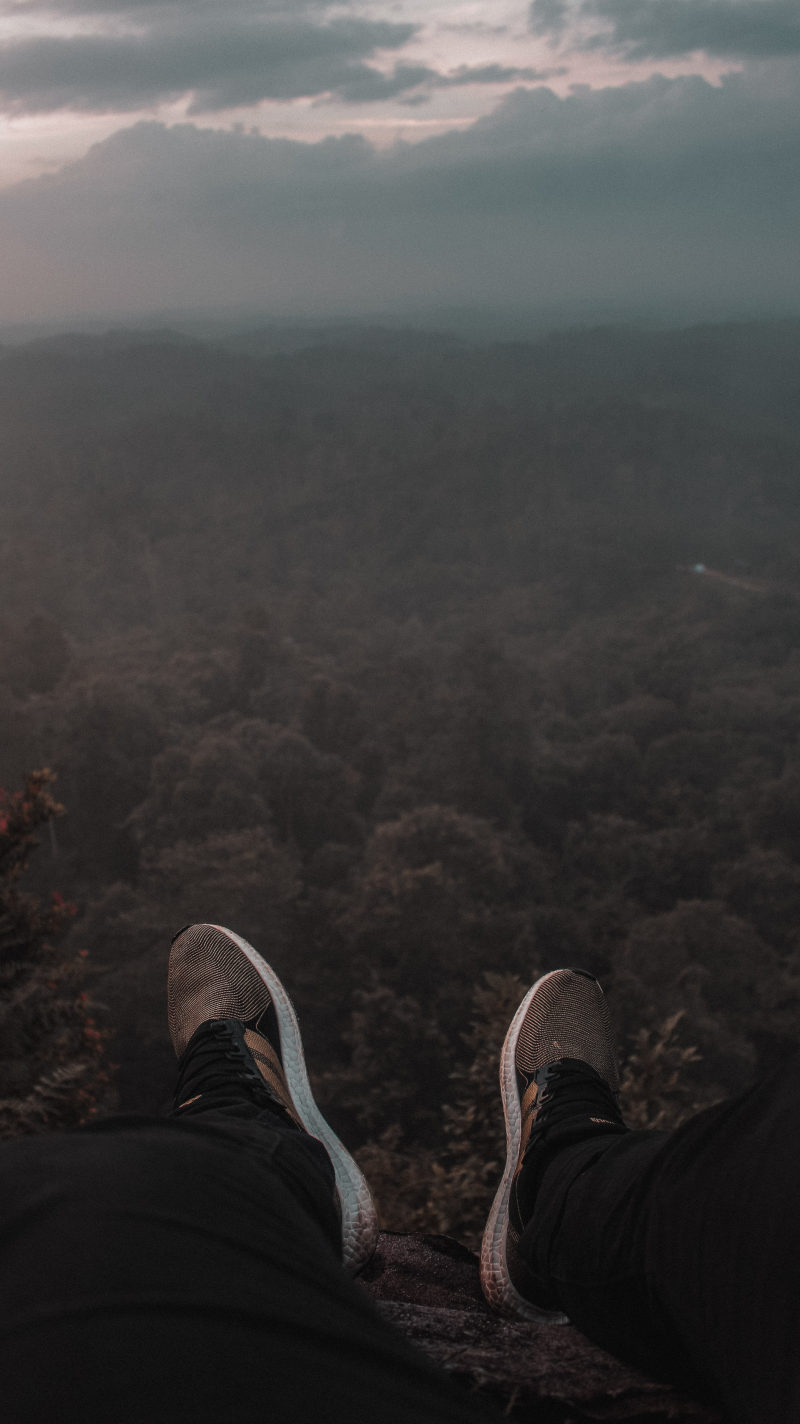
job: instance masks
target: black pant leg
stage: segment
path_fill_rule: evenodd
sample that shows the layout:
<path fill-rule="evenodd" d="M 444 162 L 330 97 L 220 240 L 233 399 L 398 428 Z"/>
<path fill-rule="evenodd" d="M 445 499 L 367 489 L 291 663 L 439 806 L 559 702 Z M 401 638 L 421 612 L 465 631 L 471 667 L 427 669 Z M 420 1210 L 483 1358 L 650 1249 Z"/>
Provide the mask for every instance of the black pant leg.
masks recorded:
<path fill-rule="evenodd" d="M 271 1110 L 262 1108 L 243 1095 L 229 1094 L 225 1090 L 206 1094 L 185 1108 L 165 1114 L 172 1121 L 190 1122 L 201 1127 L 210 1127 L 220 1134 L 228 1133 L 234 1143 L 248 1142 L 260 1165 L 270 1162 L 284 1184 L 322 1231 L 338 1258 L 341 1252 L 341 1232 L 339 1216 L 335 1204 L 335 1174 L 328 1154 L 317 1139 L 287 1124 Z M 83 1130 L 102 1130 L 105 1123 L 120 1119 L 102 1119 Z M 248 1124 L 255 1125 L 254 1131 L 248 1131 Z"/>
<path fill-rule="evenodd" d="M 664 1153 L 658 1172 L 649 1254 L 651 1275 L 656 1279 L 664 1308 L 677 1323 L 696 1367 L 706 1370 L 729 1418 L 747 1424 L 783 1424 L 800 1419 L 800 1053 L 741 1097 L 698 1116 L 675 1134 Z"/>
<path fill-rule="evenodd" d="M 796 1055 L 789 1064 L 741 1096 L 703 1112 L 674 1133 L 642 1132 L 585 1142 L 562 1150 L 545 1173 L 533 1218 L 522 1239 L 522 1251 L 544 1292 L 552 1292 L 575 1324 L 599 1345 L 654 1375 L 672 1381 L 720 1404 L 730 1420 L 748 1424 L 782 1424 L 800 1418 L 800 1055 Z"/>
<path fill-rule="evenodd" d="M 210 1113 L 191 1122 L 135 1115 L 104 1120 L 90 1128 L 15 1140 L 0 1145 L 0 1386 L 3 1424 L 155 1424 L 299 1424 L 346 1424 L 365 1413 L 378 1424 L 485 1424 L 496 1416 L 425 1359 L 382 1320 L 362 1289 L 344 1274 L 322 1200 L 328 1187 L 323 1164 L 308 1157 L 308 1139 L 261 1121 Z M 309 1204 L 318 1195 L 321 1215 Z"/>

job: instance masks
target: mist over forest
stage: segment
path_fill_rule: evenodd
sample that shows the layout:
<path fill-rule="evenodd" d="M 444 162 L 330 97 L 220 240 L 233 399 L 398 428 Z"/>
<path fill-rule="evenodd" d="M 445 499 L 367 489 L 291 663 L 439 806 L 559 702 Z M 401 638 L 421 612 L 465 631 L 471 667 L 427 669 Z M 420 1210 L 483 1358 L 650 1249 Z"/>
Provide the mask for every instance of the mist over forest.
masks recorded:
<path fill-rule="evenodd" d="M 533 341 L 482 342 L 444 333 L 373 328 L 234 331 L 213 341 L 164 330 L 65 336 L 0 349 L 0 579 L 0 785 L 12 791 L 34 767 L 51 766 L 66 813 L 43 835 L 27 881 L 44 896 L 55 887 L 78 905 L 67 944 L 88 952 L 85 984 L 99 1021 L 110 1024 L 119 1108 L 158 1112 L 172 1091 L 174 1061 L 166 1027 L 165 984 L 169 938 L 189 920 L 216 920 L 247 936 L 282 976 L 298 1008 L 316 1092 L 338 1132 L 396 1186 L 395 1223 L 430 1220 L 425 1170 L 442 1163 L 440 1229 L 464 1229 L 493 1190 L 487 1144 L 503 1136 L 499 1095 L 480 1089 L 521 991 L 546 970 L 574 963 L 599 975 L 617 1018 L 633 1109 L 651 1123 L 741 1088 L 788 1054 L 800 1034 L 800 321 L 790 320 L 651 331 L 609 327 L 556 332 Z"/>

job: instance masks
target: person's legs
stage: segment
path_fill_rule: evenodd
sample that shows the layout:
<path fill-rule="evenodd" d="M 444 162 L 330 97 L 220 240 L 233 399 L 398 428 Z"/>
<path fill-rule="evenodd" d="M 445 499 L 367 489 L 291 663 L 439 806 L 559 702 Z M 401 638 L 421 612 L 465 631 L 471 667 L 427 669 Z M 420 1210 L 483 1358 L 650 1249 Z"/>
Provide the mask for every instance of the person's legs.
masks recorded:
<path fill-rule="evenodd" d="M 517 1248 L 529 1272 L 527 1288 L 537 1300 L 559 1310 L 594 1342 L 651 1375 L 707 1394 L 708 1383 L 694 1372 L 686 1350 L 649 1279 L 647 1248 L 651 1218 L 654 1166 L 670 1134 L 633 1132 L 623 1137 L 591 1139 L 562 1148 L 542 1175 L 532 1212 Z"/>
<path fill-rule="evenodd" d="M 179 1117 L 206 1118 L 210 1112 L 232 1114 L 251 1113 L 253 1104 L 265 1110 L 291 1137 L 299 1132 L 320 1143 L 333 1174 L 333 1192 L 339 1217 L 342 1260 L 348 1272 L 355 1274 L 373 1254 L 378 1232 L 377 1218 L 368 1185 L 358 1166 L 317 1107 L 309 1082 L 299 1026 L 291 1001 L 276 973 L 247 941 L 221 926 L 200 924 L 185 927 L 173 940 L 169 961 L 167 1003 L 170 1033 L 179 1064 L 173 1111 Z M 290 1144 L 283 1155 L 295 1152 Z"/>
<path fill-rule="evenodd" d="M 387 1421 L 487 1419 L 489 1415 L 385 1326 L 360 1288 L 341 1268 L 336 1225 L 310 1209 L 315 1194 L 323 1203 L 327 1174 L 284 1154 L 287 1138 L 262 1121 L 212 1122 L 213 1112 L 204 1124 L 128 1115 L 73 1131 L 8 1142 L 0 1150 L 0 1391 L 7 1424 L 39 1424 L 46 1418 L 69 1424 L 150 1424 L 153 1420 L 202 1424 L 351 1420 L 367 1398 L 371 1417 Z"/>
<path fill-rule="evenodd" d="M 192 946 L 192 965 L 171 966 L 172 1025 L 179 1016 L 187 1042 L 181 1053 L 175 1106 L 170 1116 L 120 1115 L 71 1131 L 16 1140 L 0 1145 L 0 1375 L 4 1422 L 34 1424 L 54 1417 L 62 1424 L 239 1424 L 349 1421 L 365 1410 L 379 1424 L 408 1424 L 419 1421 L 484 1424 L 494 1416 L 389 1328 L 342 1265 L 343 1234 L 349 1233 L 351 1256 L 369 1242 L 373 1221 L 356 1171 L 302 1125 L 313 1109 L 295 1065 L 282 1057 L 300 1050 L 299 1039 L 274 1040 L 268 1004 L 279 991 L 273 976 L 259 987 L 233 955 L 237 943 L 206 938 L 204 960 Z M 204 993 L 218 993 L 231 1018 L 193 1023 L 209 1005 Z M 235 1008 L 250 1007 L 262 1030 L 233 1018 Z M 215 954 L 231 956 L 226 980 Z"/>
<path fill-rule="evenodd" d="M 659 1298 L 696 1369 L 708 1376 L 731 1419 L 769 1424 L 800 1419 L 800 1083 L 800 1055 L 737 1099 L 708 1110 L 678 1130 L 652 1167 L 652 1223 L 648 1245 L 648 1270 Z"/>
<path fill-rule="evenodd" d="M 560 1311 L 599 1345 L 647 1371 L 719 1403 L 733 1422 L 771 1424 L 800 1418 L 800 1222 L 795 1208 L 800 1170 L 800 1054 L 785 1068 L 742 1096 L 701 1113 L 674 1133 L 619 1130 L 606 1096 L 587 1073 L 564 1105 L 564 1086 L 546 1087 L 542 1060 L 523 1063 L 518 1102 L 536 1078 L 540 1117 L 534 1112 L 526 1151 L 518 1134 L 499 1217 L 510 1224 L 520 1201 L 524 1209 L 516 1241 L 507 1236 L 501 1244 L 518 1287 L 541 1310 Z M 572 979 L 549 985 L 555 992 L 537 1028 L 533 1052 L 553 1060 L 552 1045 L 573 1036 L 570 1053 L 589 1042 L 586 1028 L 594 1022 L 595 1044 L 586 1049 L 586 1062 L 597 1062 L 597 1043 L 609 1030 L 600 1023 L 599 987 Z M 506 1042 L 505 1059 L 519 1070 L 520 1045 Z"/>

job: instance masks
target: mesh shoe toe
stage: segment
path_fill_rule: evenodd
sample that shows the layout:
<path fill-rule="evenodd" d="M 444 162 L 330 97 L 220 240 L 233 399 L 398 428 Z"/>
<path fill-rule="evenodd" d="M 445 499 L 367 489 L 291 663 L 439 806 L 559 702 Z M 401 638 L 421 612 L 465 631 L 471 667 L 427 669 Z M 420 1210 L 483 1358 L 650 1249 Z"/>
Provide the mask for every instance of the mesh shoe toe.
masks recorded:
<path fill-rule="evenodd" d="M 378 1219 L 366 1179 L 316 1105 L 309 1084 L 298 1021 L 289 997 L 276 973 L 247 941 L 223 926 L 198 923 L 179 932 L 171 947 L 168 977 L 168 1019 L 172 1043 L 180 1062 L 174 1112 L 225 1093 L 242 1093 L 273 1110 L 287 1125 L 306 1131 L 323 1144 L 334 1170 L 341 1222 L 343 1265 L 355 1275 L 372 1256 L 378 1237 Z"/>
<path fill-rule="evenodd" d="M 518 1251 L 518 1242 L 532 1214 L 530 1184 L 543 1164 L 552 1159 L 552 1149 L 598 1134 L 627 1132 L 618 1108 L 619 1078 L 612 1025 L 605 997 L 597 980 L 583 969 L 560 969 L 541 977 L 525 995 L 508 1029 L 501 1056 L 500 1077 L 505 1117 L 507 1150 L 505 1169 L 484 1230 L 481 1253 L 481 1284 L 488 1303 L 504 1314 L 551 1324 L 567 1322 L 562 1312 L 539 1305 L 522 1291 L 529 1277 Z"/>

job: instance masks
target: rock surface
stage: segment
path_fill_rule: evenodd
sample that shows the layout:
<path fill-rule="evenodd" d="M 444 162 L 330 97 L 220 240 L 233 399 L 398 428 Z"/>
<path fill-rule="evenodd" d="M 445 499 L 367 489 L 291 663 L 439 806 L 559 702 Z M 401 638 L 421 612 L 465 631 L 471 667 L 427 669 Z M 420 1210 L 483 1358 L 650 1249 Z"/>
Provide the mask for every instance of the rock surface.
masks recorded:
<path fill-rule="evenodd" d="M 478 1257 L 451 1237 L 382 1233 L 377 1252 L 360 1280 L 384 1316 L 443 1368 L 502 1405 L 509 1420 L 532 1424 L 581 1424 L 585 1421 L 620 1420 L 653 1424 L 657 1421 L 690 1421 L 694 1424 L 722 1424 L 720 1415 L 682 1394 L 644 1376 L 593 1345 L 576 1328 L 507 1321 L 490 1310 L 480 1290 Z"/>

